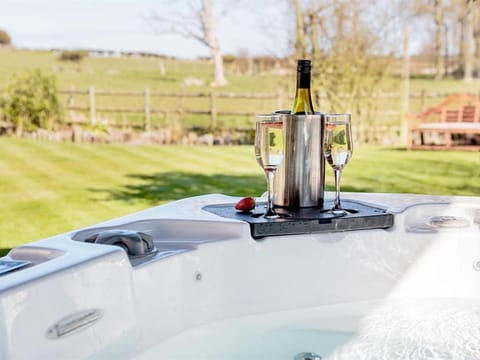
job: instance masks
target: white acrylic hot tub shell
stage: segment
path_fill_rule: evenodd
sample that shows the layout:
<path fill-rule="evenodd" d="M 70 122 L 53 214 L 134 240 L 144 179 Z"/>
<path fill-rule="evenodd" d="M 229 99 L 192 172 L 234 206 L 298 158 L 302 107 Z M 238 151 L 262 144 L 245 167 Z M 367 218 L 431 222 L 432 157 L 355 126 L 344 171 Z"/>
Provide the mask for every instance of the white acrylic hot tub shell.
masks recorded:
<path fill-rule="evenodd" d="M 32 249 L 51 249 L 57 256 L 40 255 L 34 267 L 0 277 L 0 359 L 64 358 L 131 358 L 146 351 L 153 355 L 156 346 L 175 335 L 196 327 L 226 319 L 298 309 L 385 300 L 439 298 L 467 299 L 480 302 L 480 262 L 479 198 L 418 196 L 391 194 L 347 194 L 346 197 L 383 205 L 396 213 L 394 227 L 390 229 L 264 238 L 260 241 L 251 239 L 248 224 L 218 217 L 200 209 L 207 204 L 234 202 L 238 199 L 219 195 L 211 195 L 187 199 L 120 218 L 90 228 L 29 244 L 24 254 L 32 254 Z M 89 244 L 71 240 L 83 238 L 99 229 L 117 227 L 144 231 L 153 235 L 157 246 L 165 245 L 183 250 L 176 255 L 157 258 L 133 268 L 122 250 L 113 246 Z M 65 317 L 89 309 L 100 309 L 103 318 L 80 332 L 58 339 L 48 339 L 45 334 L 50 327 Z M 469 219 L 469 227 L 426 233 L 414 232 L 432 216 L 451 215 Z M 9 254 L 10 258 L 22 257 L 21 246 Z"/>

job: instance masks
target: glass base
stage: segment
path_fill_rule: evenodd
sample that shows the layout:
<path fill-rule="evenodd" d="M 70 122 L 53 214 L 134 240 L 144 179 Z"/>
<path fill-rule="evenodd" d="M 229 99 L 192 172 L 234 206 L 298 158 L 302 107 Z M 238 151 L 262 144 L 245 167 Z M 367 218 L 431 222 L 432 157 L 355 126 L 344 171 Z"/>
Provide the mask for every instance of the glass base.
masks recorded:
<path fill-rule="evenodd" d="M 272 209 L 267 209 L 267 210 L 263 216 L 264 218 L 269 219 L 275 219 L 280 218 L 280 215 L 277 213 Z"/>
<path fill-rule="evenodd" d="M 354 209 L 333 208 L 332 208 L 330 209 L 323 209 L 319 212 L 324 213 L 326 213 L 331 214 L 338 217 L 343 216 L 349 215 L 350 214 L 354 214 L 358 213 L 358 210 Z"/>
<path fill-rule="evenodd" d="M 320 211 L 322 213 L 326 213 L 331 214 L 335 216 L 344 216 L 349 214 L 349 212 L 345 210 L 341 209 L 324 209 Z"/>
<path fill-rule="evenodd" d="M 280 215 L 276 214 L 264 214 L 264 218 L 269 219 L 276 219 L 280 218 Z"/>

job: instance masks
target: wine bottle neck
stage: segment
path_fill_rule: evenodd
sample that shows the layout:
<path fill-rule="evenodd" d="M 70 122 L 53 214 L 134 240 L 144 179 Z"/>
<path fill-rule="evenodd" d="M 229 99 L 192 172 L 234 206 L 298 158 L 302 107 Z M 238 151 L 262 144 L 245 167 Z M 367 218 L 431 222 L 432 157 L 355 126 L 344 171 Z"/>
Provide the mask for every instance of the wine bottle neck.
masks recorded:
<path fill-rule="evenodd" d="M 304 73 L 298 72 L 297 75 L 297 88 L 308 89 L 310 89 L 311 75 L 310 73 Z"/>
<path fill-rule="evenodd" d="M 310 86 L 311 76 L 311 66 L 309 60 L 299 60 L 297 63 L 297 83 L 296 94 L 294 102 L 292 108 L 291 114 L 296 115 L 303 115 L 314 114 L 314 111 L 311 98 Z"/>

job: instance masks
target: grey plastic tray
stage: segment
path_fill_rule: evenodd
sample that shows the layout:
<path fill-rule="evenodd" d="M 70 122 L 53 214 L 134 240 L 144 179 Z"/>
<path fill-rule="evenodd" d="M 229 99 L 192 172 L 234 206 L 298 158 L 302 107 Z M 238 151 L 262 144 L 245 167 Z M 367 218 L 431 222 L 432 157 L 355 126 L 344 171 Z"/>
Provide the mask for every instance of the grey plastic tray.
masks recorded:
<path fill-rule="evenodd" d="M 253 238 L 257 239 L 268 236 L 290 235 L 314 233 L 348 231 L 383 228 L 388 228 L 394 225 L 394 216 L 382 208 L 360 202 L 349 200 L 342 200 L 342 206 L 352 212 L 344 216 L 333 215 L 324 211 L 334 205 L 330 202 L 325 202 L 324 209 L 312 208 L 304 208 L 295 210 L 281 209 L 276 209 L 281 216 L 279 219 L 265 219 L 262 215 L 265 208 L 265 203 L 259 203 L 253 211 L 246 213 L 236 211 L 233 203 L 227 204 L 218 204 L 205 206 L 202 210 L 227 218 L 240 220 L 249 223 L 251 232 Z"/>

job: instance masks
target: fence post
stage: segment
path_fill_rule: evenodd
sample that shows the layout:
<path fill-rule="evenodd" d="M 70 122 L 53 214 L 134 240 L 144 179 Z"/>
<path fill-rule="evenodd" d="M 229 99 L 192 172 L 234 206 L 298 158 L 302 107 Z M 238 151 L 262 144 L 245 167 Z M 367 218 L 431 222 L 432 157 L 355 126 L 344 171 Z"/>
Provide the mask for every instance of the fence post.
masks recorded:
<path fill-rule="evenodd" d="M 210 93 L 210 113 L 211 117 L 210 128 L 213 129 L 216 127 L 217 117 L 216 102 L 215 93 L 213 89 L 212 89 Z"/>
<path fill-rule="evenodd" d="M 319 90 L 317 89 L 315 89 L 313 94 L 314 96 L 314 110 L 316 106 L 319 109 L 321 109 L 321 95 Z"/>
<path fill-rule="evenodd" d="M 185 89 L 182 85 L 181 92 L 181 94 L 179 104 L 179 109 L 181 113 L 183 113 L 185 105 Z"/>
<path fill-rule="evenodd" d="M 146 131 L 150 131 L 150 92 L 149 88 L 145 88 L 144 93 L 145 98 L 144 101 L 144 113 L 145 117 L 144 130 Z"/>
<path fill-rule="evenodd" d="M 96 123 L 96 119 L 95 100 L 95 88 L 92 86 L 90 86 L 89 89 L 89 103 L 90 117 L 90 121 L 91 125 L 95 125 Z"/>
<path fill-rule="evenodd" d="M 70 120 L 71 122 L 73 119 L 73 112 L 74 112 L 71 108 L 74 106 L 75 102 L 74 94 L 75 92 L 75 86 L 73 85 L 71 85 L 69 89 L 69 93 L 67 102 L 67 106 Z"/>
<path fill-rule="evenodd" d="M 280 86 L 277 90 L 277 110 L 282 110 L 283 108 L 283 92 L 281 87 Z"/>
<path fill-rule="evenodd" d="M 69 94 L 67 104 L 69 108 L 74 106 L 75 102 L 74 94 L 75 92 L 75 86 L 73 85 L 71 85 L 69 89 Z"/>
<path fill-rule="evenodd" d="M 427 90 L 423 89 L 421 91 L 421 100 L 420 98 L 421 104 L 421 110 L 423 111 L 425 110 L 426 102 L 426 91 Z"/>

